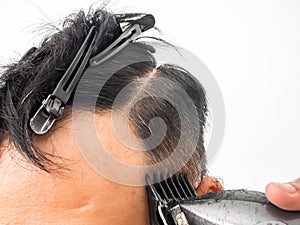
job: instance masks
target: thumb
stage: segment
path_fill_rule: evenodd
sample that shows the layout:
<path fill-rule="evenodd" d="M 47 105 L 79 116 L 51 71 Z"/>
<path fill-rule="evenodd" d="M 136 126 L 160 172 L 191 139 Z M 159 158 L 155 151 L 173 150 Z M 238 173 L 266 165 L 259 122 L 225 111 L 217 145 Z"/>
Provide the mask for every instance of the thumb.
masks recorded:
<path fill-rule="evenodd" d="M 266 188 L 266 196 L 269 200 L 271 202 L 275 205 L 282 209 L 296 211 L 296 210 L 300 210 L 300 178 L 290 183 L 270 183 Z"/>

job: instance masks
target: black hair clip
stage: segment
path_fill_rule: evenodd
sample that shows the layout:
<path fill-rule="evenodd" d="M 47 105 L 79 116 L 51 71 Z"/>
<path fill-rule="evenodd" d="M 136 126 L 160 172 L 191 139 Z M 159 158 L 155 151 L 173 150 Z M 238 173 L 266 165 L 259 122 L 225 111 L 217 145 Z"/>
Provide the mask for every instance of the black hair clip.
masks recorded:
<path fill-rule="evenodd" d="M 56 119 L 61 118 L 64 108 L 67 103 L 79 80 L 83 71 L 89 60 L 96 37 L 95 27 L 93 26 L 90 30 L 86 38 L 74 59 L 53 92 L 43 101 L 41 106 L 35 114 L 30 121 L 30 126 L 33 131 L 37 134 L 43 134 L 47 132 L 52 126 Z"/>
<path fill-rule="evenodd" d="M 30 128 L 37 134 L 45 134 L 52 126 L 56 120 L 62 117 L 64 108 L 78 83 L 88 63 L 92 66 L 96 66 L 102 63 L 123 49 L 127 44 L 136 39 L 138 35 L 154 26 L 155 21 L 152 15 L 147 14 L 135 22 L 130 23 L 121 35 L 115 41 L 99 54 L 90 59 L 91 54 L 94 46 L 97 34 L 95 31 L 95 27 L 93 26 L 71 64 L 56 87 L 52 94 L 51 94 L 43 101 L 41 106 L 30 120 Z"/>
<path fill-rule="evenodd" d="M 37 49 L 36 47 L 31 47 L 23 56 L 20 60 L 20 62 L 26 59 L 34 53 Z"/>
<path fill-rule="evenodd" d="M 146 14 L 141 18 L 134 23 L 135 24 L 130 24 L 120 36 L 115 41 L 99 54 L 91 59 L 89 60 L 91 67 L 99 65 L 119 52 L 129 43 L 135 39 L 143 32 L 153 27 L 155 23 L 155 20 L 152 14 Z"/>

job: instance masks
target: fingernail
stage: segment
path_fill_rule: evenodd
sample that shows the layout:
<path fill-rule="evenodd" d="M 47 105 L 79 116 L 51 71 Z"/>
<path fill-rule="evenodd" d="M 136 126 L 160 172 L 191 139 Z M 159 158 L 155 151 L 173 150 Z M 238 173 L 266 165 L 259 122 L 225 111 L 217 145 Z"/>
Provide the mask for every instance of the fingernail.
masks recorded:
<path fill-rule="evenodd" d="M 290 194 L 295 194 L 297 191 L 296 187 L 294 186 L 289 183 L 277 183 L 278 187 L 279 187 L 284 191 Z"/>

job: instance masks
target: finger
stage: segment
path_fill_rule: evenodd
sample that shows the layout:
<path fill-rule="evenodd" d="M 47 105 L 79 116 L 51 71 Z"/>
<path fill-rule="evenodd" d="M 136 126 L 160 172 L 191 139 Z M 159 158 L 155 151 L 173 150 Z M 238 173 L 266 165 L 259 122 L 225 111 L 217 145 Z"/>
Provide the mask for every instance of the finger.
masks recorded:
<path fill-rule="evenodd" d="M 290 183 L 272 183 L 266 186 L 266 196 L 269 200 L 271 202 L 275 205 L 282 209 L 295 211 L 296 210 L 300 210 L 300 178 Z"/>

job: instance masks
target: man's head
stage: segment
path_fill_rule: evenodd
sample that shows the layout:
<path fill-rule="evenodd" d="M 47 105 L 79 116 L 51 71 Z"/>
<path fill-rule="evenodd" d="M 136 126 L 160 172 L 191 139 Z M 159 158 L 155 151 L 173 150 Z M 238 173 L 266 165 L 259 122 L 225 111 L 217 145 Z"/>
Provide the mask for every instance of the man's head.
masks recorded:
<path fill-rule="evenodd" d="M 129 14 L 115 15 L 104 10 L 97 10 L 86 15 L 82 11 L 66 19 L 63 29 L 45 39 L 41 46 L 28 54 L 18 62 L 7 67 L 1 77 L 2 86 L 0 90 L 1 105 L 0 120 L 1 155 L 0 172 L 5 178 L 5 174 L 16 175 L 15 179 L 3 179 L 13 187 L 2 192 L 11 197 L 16 192 L 22 196 L 13 201 L 17 201 L 26 208 L 28 204 L 36 204 L 42 217 L 48 211 L 66 208 L 65 212 L 70 214 L 75 223 L 80 215 L 92 213 L 96 217 L 101 212 L 114 210 L 126 217 L 115 218 L 115 224 L 121 224 L 129 220 L 135 213 L 125 211 L 132 206 L 137 214 L 146 214 L 147 208 L 144 188 L 140 187 L 129 187 L 111 182 L 98 175 L 87 164 L 80 153 L 72 125 L 72 109 L 76 94 L 68 101 L 62 119 L 56 122 L 54 127 L 45 135 L 37 135 L 30 129 L 29 122 L 43 101 L 55 88 L 77 53 L 92 26 L 96 26 L 97 38 L 91 57 L 100 53 L 122 34 L 121 23 L 131 23 L 140 14 Z M 82 111 L 82 122 L 86 115 L 93 113 L 97 133 L 101 142 L 110 154 L 119 160 L 133 165 L 152 165 L 168 158 L 176 148 L 183 130 L 192 130 L 187 122 L 190 108 L 182 108 L 184 121 L 171 101 L 157 97 L 167 95 L 179 102 L 185 100 L 178 92 L 178 86 L 184 90 L 192 101 L 198 116 L 195 124 L 199 129 L 200 133 L 195 144 L 188 139 L 184 141 L 188 150 L 193 149 L 193 154 L 184 167 L 178 172 L 187 176 L 196 188 L 206 170 L 203 134 L 206 122 L 207 106 L 205 91 L 199 82 L 187 71 L 175 65 L 169 64 L 158 65 L 151 53 L 151 47 L 142 42 L 136 42 L 122 52 L 125 56 L 139 58 L 140 54 L 146 59 L 117 70 L 110 76 L 103 70 L 86 68 L 86 73 L 93 74 L 95 78 L 83 83 L 83 88 L 77 90 L 77 94 L 82 90 L 93 90 L 96 82 L 102 79 L 106 81 L 103 87 L 99 90 L 94 111 L 87 107 L 93 96 L 85 95 L 83 99 L 75 101 Z M 124 126 L 129 126 L 128 142 L 131 142 L 130 135 L 137 137 L 141 142 L 131 144 L 150 151 L 138 152 L 123 144 L 115 133 L 111 114 L 115 113 L 122 118 L 123 113 L 129 109 L 129 117 Z M 166 125 L 165 133 L 150 126 L 153 118 L 160 118 Z M 163 135 L 162 141 L 153 147 L 153 142 L 147 141 L 151 135 L 158 140 Z M 115 57 L 110 65 L 111 70 L 119 67 L 120 63 Z M 179 158 L 174 161 L 169 161 L 168 164 L 178 164 L 183 159 Z M 171 81 L 167 83 L 156 81 L 164 78 Z M 121 95 L 118 106 L 113 103 Z M 89 211 L 89 207 L 98 209 Z M 71 214 L 73 207 L 76 214 Z M 103 223 L 110 217 L 103 218 Z M 121 118 L 119 126 L 123 126 Z M 31 191 L 37 187 L 36 193 Z M 137 220 L 137 225 L 143 220 Z M 6 208 L 12 207 L 6 204 Z"/>

